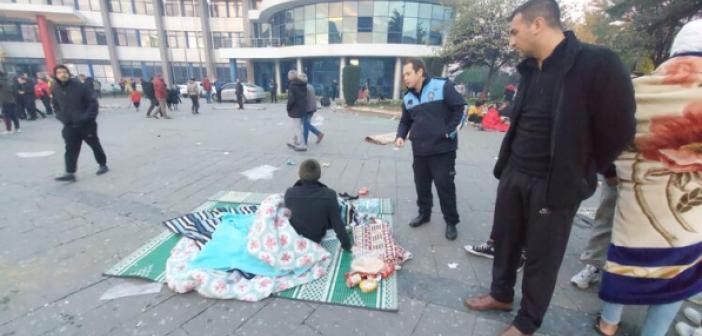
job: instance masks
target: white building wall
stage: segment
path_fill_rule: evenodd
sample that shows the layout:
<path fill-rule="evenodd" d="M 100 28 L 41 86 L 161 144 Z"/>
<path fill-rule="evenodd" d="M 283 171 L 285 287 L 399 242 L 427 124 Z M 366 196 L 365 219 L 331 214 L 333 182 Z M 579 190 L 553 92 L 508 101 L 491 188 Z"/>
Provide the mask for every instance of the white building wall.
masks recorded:
<path fill-rule="evenodd" d="M 44 58 L 44 55 L 41 43 L 37 42 L 0 42 L 0 49 L 2 49 L 6 57 L 11 58 Z"/>
<path fill-rule="evenodd" d="M 168 31 L 172 30 L 175 31 L 201 31 L 202 27 L 200 22 L 200 18 L 196 17 L 164 17 L 164 29 Z"/>
<path fill-rule="evenodd" d="M 63 44 L 59 44 L 60 53 L 64 59 L 80 59 L 103 60 L 109 60 L 109 54 L 107 46 L 95 45 L 81 45 Z"/>
<path fill-rule="evenodd" d="M 155 20 L 154 16 L 144 15 L 124 14 L 120 13 L 110 13 L 111 21 L 113 28 L 141 29 L 156 30 Z"/>
<path fill-rule="evenodd" d="M 117 46 L 116 49 L 119 61 L 161 61 L 160 53 L 159 48 L 151 48 L 133 47 Z"/>
<path fill-rule="evenodd" d="M 244 25 L 245 20 L 242 18 L 210 18 L 210 27 L 212 32 L 244 32 Z"/>
<path fill-rule="evenodd" d="M 78 11 L 85 19 L 86 20 L 84 26 L 95 26 L 102 27 L 103 25 L 102 17 L 100 12 L 88 11 Z"/>

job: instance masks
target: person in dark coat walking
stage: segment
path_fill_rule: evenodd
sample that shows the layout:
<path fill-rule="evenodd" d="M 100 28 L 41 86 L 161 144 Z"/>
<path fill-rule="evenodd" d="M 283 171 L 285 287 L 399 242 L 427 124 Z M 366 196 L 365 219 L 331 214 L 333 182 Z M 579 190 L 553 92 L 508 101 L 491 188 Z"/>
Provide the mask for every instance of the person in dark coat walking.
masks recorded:
<path fill-rule="evenodd" d="M 57 119 L 63 124 L 62 135 L 65 141 L 66 150 L 65 155 L 65 165 L 66 173 L 54 180 L 72 182 L 76 180 L 75 174 L 82 143 L 84 141 L 91 147 L 99 167 L 96 174 L 101 175 L 107 173 L 109 169 L 106 164 L 106 156 L 98 137 L 96 119 L 98 114 L 99 106 L 94 90 L 75 79 L 71 79 L 69 69 L 63 65 L 57 65 L 54 69 L 54 75 L 56 79 L 56 83 L 53 89 L 54 96 L 53 103 Z"/>
<path fill-rule="evenodd" d="M 273 103 L 277 103 L 277 90 L 278 86 L 276 82 L 273 80 L 270 81 L 270 86 L 271 102 Z"/>
<path fill-rule="evenodd" d="M 237 99 L 238 104 L 239 106 L 239 110 L 243 110 L 244 108 L 244 89 L 243 84 L 242 84 L 240 79 L 237 79 L 235 88 L 235 92 Z"/>
<path fill-rule="evenodd" d="M 152 82 L 153 78 L 151 80 L 141 79 L 142 87 L 143 92 L 145 97 L 149 100 L 150 104 L 149 108 L 147 110 L 146 117 L 149 118 L 151 117 L 151 112 L 156 108 L 158 108 L 158 102 L 156 98 L 155 93 L 154 87 Z"/>
<path fill-rule="evenodd" d="M 307 149 L 304 142 L 303 127 L 304 118 L 307 114 L 308 104 L 308 100 L 307 83 L 298 78 L 298 74 L 296 70 L 291 70 L 288 74 L 289 83 L 288 90 L 287 112 L 292 121 L 293 133 L 293 140 L 286 145 L 296 151 L 306 151 Z"/>
<path fill-rule="evenodd" d="M 18 95 L 18 99 L 22 101 L 20 107 L 26 111 L 26 115 L 29 119 L 28 120 L 37 120 L 37 113 L 43 117 L 41 118 L 46 118 L 45 114 L 37 109 L 35 100 L 36 100 L 34 89 L 34 83 L 24 74 L 18 78 L 18 84 L 19 84 L 17 93 Z M 23 110 L 20 115 L 24 115 Z"/>
<path fill-rule="evenodd" d="M 6 128 L 4 134 L 17 133 L 21 133 L 19 121 L 17 114 L 17 110 L 14 81 L 8 79 L 5 73 L 0 69 L 0 102 L 2 110 L 2 113 Z M 14 131 L 12 128 L 14 125 Z"/>
<path fill-rule="evenodd" d="M 287 189 L 284 197 L 285 205 L 291 212 L 290 223 L 298 234 L 318 243 L 321 241 L 328 229 L 334 229 L 343 249 L 347 251 L 351 251 L 351 243 L 344 224 L 341 221 L 338 199 L 336 192 L 320 182 L 321 170 L 319 162 L 313 159 L 309 159 L 302 162 L 299 169 L 299 179 L 292 187 Z"/>
<path fill-rule="evenodd" d="M 633 139 L 635 131 L 635 106 L 633 86 L 628 72 L 616 55 L 610 50 L 580 42 L 573 33 L 563 31 L 558 4 L 553 0 L 529 0 L 513 12 L 510 29 L 510 45 L 527 58 L 516 67 L 522 76 L 513 107 L 511 127 L 504 138 L 493 173 L 499 180 L 492 232 L 495 252 L 490 293 L 464 300 L 466 307 L 475 310 L 512 310 L 517 269 L 522 250 L 527 250 L 522 287 L 523 294 L 520 309 L 510 327 L 503 332 L 503 336 L 534 334 L 541 325 L 554 291 L 559 269 L 564 256 L 574 217 L 581 201 L 591 196 L 597 187 L 597 173 L 606 170 Z"/>

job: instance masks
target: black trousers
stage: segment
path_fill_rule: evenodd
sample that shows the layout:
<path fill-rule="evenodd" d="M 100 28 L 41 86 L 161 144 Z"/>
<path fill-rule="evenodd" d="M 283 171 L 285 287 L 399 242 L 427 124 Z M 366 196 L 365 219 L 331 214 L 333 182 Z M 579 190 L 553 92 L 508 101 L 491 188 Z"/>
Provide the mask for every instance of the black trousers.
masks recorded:
<path fill-rule="evenodd" d="M 277 103 L 277 92 L 275 91 L 271 91 L 271 102 L 273 103 Z"/>
<path fill-rule="evenodd" d="M 237 100 L 239 107 L 239 109 L 243 109 L 244 107 L 244 99 L 243 95 L 237 95 Z"/>
<path fill-rule="evenodd" d="M 75 127 L 71 125 L 64 125 L 62 132 L 66 147 L 65 156 L 66 173 L 76 173 L 77 161 L 80 153 L 82 142 L 84 141 L 90 146 L 93 151 L 97 163 L 102 166 L 106 164 L 106 155 L 100 143 L 97 133 L 97 124 L 94 120 L 85 124 Z"/>
<path fill-rule="evenodd" d="M 27 112 L 27 115 L 32 119 L 36 119 L 37 117 L 37 113 L 43 117 L 47 117 L 44 113 L 37 109 L 34 96 L 24 96 L 23 99 L 23 105 Z"/>
<path fill-rule="evenodd" d="M 520 309 L 513 323 L 522 333 L 530 334 L 535 332 L 541 325 L 553 294 L 559 269 L 563 259 L 575 214 L 579 205 L 575 203 L 572 207 L 553 209 L 546 205 L 546 197 L 547 179 L 522 174 L 509 163 L 500 180 L 497 192 L 492 237 L 495 245 L 495 256 L 493 266 L 493 277 L 491 287 L 491 296 L 500 302 L 512 302 L 514 297 L 514 287 L 517 277 L 517 270 L 522 250 L 526 249 L 526 259 L 522 287 L 523 296 Z"/>
<path fill-rule="evenodd" d="M 148 98 L 150 102 L 150 105 L 148 109 L 147 110 L 146 116 L 149 117 L 154 108 L 156 108 L 158 113 L 159 104 L 157 100 L 154 98 Z"/>
<path fill-rule="evenodd" d="M 10 103 L 6 103 L 2 104 L 2 112 L 7 131 L 9 132 L 11 129 L 11 123 L 14 124 L 14 129 L 16 130 L 20 128 L 19 120 L 17 114 L 17 108 L 16 103 L 12 102 Z"/>
<path fill-rule="evenodd" d="M 459 221 L 456 202 L 456 192 L 454 180 L 455 176 L 455 167 L 456 151 L 430 156 L 414 156 L 413 168 L 415 184 L 417 195 L 417 205 L 419 209 L 419 214 L 425 216 L 430 216 L 433 204 L 432 181 L 436 187 L 438 193 L 441 209 L 445 220 L 448 225 L 456 225 Z"/>
<path fill-rule="evenodd" d="M 50 115 L 54 113 L 53 112 L 51 105 L 50 98 L 48 97 L 42 97 L 41 100 L 45 108 L 45 110 L 46 114 Z"/>
<path fill-rule="evenodd" d="M 199 113 L 199 106 L 200 108 L 199 101 L 199 96 L 195 95 L 194 96 L 190 96 L 190 97 L 192 101 L 192 105 L 191 112 L 194 114 Z"/>

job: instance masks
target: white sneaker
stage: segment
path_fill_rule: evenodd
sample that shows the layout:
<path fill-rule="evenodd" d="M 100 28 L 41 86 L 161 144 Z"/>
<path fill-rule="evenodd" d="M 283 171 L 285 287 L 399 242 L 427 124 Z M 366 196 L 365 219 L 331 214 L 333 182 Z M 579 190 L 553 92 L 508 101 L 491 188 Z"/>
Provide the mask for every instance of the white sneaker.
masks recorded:
<path fill-rule="evenodd" d="M 20 129 L 15 129 L 15 131 L 13 132 L 18 133 L 22 133 L 22 130 Z"/>
<path fill-rule="evenodd" d="M 702 313 L 690 307 L 688 307 L 683 310 L 683 315 L 696 326 L 698 327 L 702 326 Z"/>
<path fill-rule="evenodd" d="M 598 281 L 599 279 L 600 271 L 597 267 L 590 265 L 586 265 L 585 268 L 571 278 L 570 282 L 574 285 L 581 289 L 586 289 L 590 287 L 590 285 Z"/>
<path fill-rule="evenodd" d="M 700 293 L 688 299 L 686 299 L 690 302 L 694 303 L 698 305 L 702 305 L 702 293 Z"/>
<path fill-rule="evenodd" d="M 696 328 L 691 326 L 684 322 L 678 322 L 675 326 L 676 331 L 679 336 L 702 336 L 702 328 Z"/>

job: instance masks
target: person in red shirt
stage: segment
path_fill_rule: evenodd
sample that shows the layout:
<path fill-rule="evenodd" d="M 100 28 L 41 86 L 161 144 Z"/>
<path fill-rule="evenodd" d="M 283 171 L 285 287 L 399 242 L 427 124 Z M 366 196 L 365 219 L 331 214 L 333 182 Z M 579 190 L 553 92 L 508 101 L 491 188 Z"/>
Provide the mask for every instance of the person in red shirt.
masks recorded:
<path fill-rule="evenodd" d="M 167 115 L 167 107 L 166 103 L 167 95 L 167 88 L 165 83 L 161 76 L 162 75 L 158 75 L 154 78 L 153 83 L 154 91 L 156 100 L 158 101 L 159 107 L 154 117 L 159 114 L 165 119 L 171 119 L 171 117 Z"/>
<path fill-rule="evenodd" d="M 135 90 L 133 90 L 130 95 L 130 100 L 135 108 L 138 113 L 141 99 L 141 94 L 139 91 Z"/>
<path fill-rule="evenodd" d="M 201 84 L 204 91 L 207 104 L 209 104 L 213 101 L 211 101 L 212 88 L 212 84 L 208 78 L 206 77 L 205 76 Z"/>
<path fill-rule="evenodd" d="M 39 78 L 37 82 L 34 87 L 35 96 L 42 101 L 45 108 L 46 114 L 49 115 L 53 114 L 51 106 L 51 92 L 47 80 L 44 78 Z"/>

